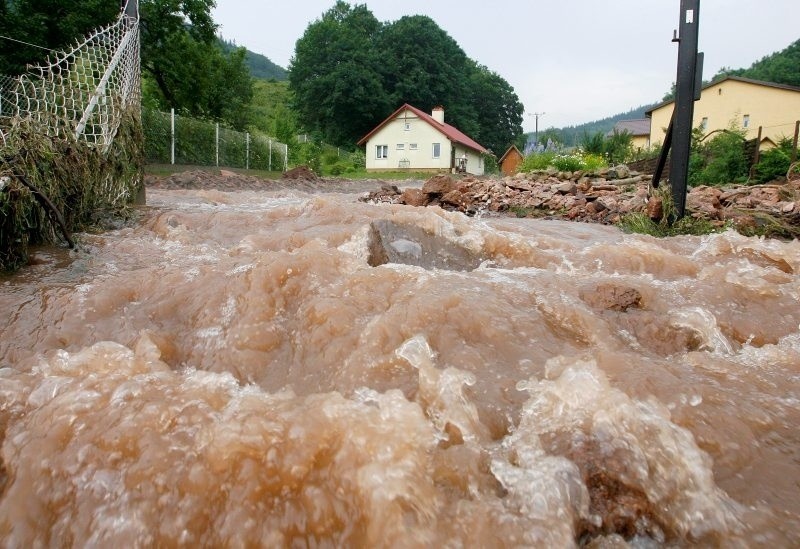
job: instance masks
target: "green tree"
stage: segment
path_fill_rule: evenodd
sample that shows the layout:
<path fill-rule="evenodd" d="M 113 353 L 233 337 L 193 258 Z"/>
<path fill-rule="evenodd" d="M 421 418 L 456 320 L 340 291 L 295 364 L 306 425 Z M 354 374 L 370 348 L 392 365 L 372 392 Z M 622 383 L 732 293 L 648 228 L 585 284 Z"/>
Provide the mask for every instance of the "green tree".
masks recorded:
<path fill-rule="evenodd" d="M 382 62 L 381 55 L 375 46 L 382 26 L 365 5 L 350 6 L 341 0 L 308 28 L 296 44 L 295 54 L 290 63 L 289 83 L 300 122 L 308 129 L 320 132 L 325 140 L 337 145 L 350 146 L 372 128 L 377 120 L 391 112 L 391 102 L 385 90 L 379 69 Z"/>
<path fill-rule="evenodd" d="M 381 53 L 381 70 L 384 88 L 391 91 L 389 98 L 393 109 L 407 102 L 429 113 L 437 104 L 446 108 L 446 121 L 470 136 L 477 137 L 480 124 L 474 104 L 470 99 L 470 75 L 477 70 L 456 41 L 427 16 L 416 15 L 403 17 L 387 26 L 381 34 L 377 46 Z"/>
<path fill-rule="evenodd" d="M 143 87 L 145 103 L 163 108 L 174 107 L 183 113 L 225 121 L 237 128 L 243 128 L 247 119 L 247 105 L 252 94 L 252 86 L 242 50 L 224 55 L 217 45 L 216 28 L 211 15 L 215 0 L 140 0 L 141 59 L 144 80 Z M 120 13 L 120 2 L 105 0 L 6 0 L 0 3 L 0 30 L 4 35 L 51 49 L 66 49 L 94 30 L 112 23 Z M 25 71 L 26 63 L 43 63 L 47 53 L 39 48 L 26 46 L 7 40 L 0 40 L 0 72 L 19 74 Z"/>
<path fill-rule="evenodd" d="M 474 134 L 477 141 L 497 155 L 502 155 L 509 146 L 516 143 L 523 134 L 522 125 L 522 119 L 524 108 L 511 85 L 496 73 L 481 65 L 475 65 L 471 72 L 469 84 L 472 106 L 477 114 L 478 132 Z"/>
<path fill-rule="evenodd" d="M 120 12 L 119 3 L 106 0 L 8 0 L 0 2 L 0 34 L 19 41 L 0 39 L 0 74 L 18 75 L 24 73 L 28 64 L 43 64 L 49 52 L 42 49 L 63 49 L 76 44 L 84 35 L 99 27 L 109 24 L 114 21 Z"/>

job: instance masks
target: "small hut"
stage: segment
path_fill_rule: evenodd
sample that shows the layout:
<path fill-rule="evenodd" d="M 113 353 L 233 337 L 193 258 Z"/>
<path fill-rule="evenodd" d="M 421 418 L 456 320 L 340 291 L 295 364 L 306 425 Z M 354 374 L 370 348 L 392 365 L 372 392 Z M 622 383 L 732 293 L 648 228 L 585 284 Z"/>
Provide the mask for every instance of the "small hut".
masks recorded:
<path fill-rule="evenodd" d="M 499 161 L 501 173 L 505 175 L 512 175 L 517 173 L 519 167 L 524 159 L 523 155 L 515 145 L 512 145 L 504 154 Z"/>

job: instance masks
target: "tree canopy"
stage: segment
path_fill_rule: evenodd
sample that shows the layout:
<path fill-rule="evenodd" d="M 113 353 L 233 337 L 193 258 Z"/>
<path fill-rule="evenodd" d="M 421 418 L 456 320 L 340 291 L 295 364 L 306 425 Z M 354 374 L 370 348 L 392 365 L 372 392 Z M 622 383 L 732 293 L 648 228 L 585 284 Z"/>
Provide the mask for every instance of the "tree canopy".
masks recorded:
<path fill-rule="evenodd" d="M 380 23 L 365 5 L 352 6 L 341 0 L 310 25 L 298 42 L 290 66 L 289 80 L 300 122 L 310 131 L 321 133 L 324 139 L 336 145 L 350 146 L 403 103 L 408 103 L 428 112 L 436 105 L 445 106 L 447 121 L 497 153 L 501 153 L 522 134 L 522 106 L 512 87 L 502 77 L 469 59 L 459 45 L 428 16 L 408 16 L 391 23 Z"/>
<path fill-rule="evenodd" d="M 238 49 L 226 54 L 219 46 L 211 10 L 215 5 L 214 0 L 140 0 L 141 58 L 146 101 L 165 109 L 172 107 L 182 113 L 225 121 L 237 128 L 243 128 L 247 119 L 247 106 L 252 96 L 252 82 L 244 60 L 245 50 Z M 120 13 L 121 2 L 105 0 L 6 0 L 0 2 L 0 35 L 35 44 L 28 46 L 6 39 L 0 39 L 0 73 L 15 75 L 25 72 L 27 63 L 43 63 L 48 53 L 41 49 L 64 49 L 78 42 L 93 30 L 111 24 Z"/>

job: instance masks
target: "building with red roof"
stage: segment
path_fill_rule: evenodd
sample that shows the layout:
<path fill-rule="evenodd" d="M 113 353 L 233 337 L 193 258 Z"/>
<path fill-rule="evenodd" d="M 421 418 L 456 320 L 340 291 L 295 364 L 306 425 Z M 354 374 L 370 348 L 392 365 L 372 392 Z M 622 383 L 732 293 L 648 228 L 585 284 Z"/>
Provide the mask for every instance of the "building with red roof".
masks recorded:
<path fill-rule="evenodd" d="M 484 172 L 484 155 L 490 153 L 485 148 L 452 125 L 444 122 L 444 107 L 435 107 L 430 115 L 408 104 L 404 104 L 359 141 L 357 145 L 366 147 L 366 171 L 396 171 L 401 169 L 436 172 L 460 172 L 481 176 Z"/>

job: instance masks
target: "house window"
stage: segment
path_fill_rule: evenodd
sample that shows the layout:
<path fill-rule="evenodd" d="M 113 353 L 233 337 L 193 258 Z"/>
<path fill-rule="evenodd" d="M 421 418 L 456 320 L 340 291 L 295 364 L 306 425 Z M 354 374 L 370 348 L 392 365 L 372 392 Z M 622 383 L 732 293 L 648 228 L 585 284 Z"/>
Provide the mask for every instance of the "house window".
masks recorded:
<path fill-rule="evenodd" d="M 413 150 L 414 151 L 418 150 L 418 144 L 416 143 L 410 143 L 409 146 L 409 150 Z"/>
<path fill-rule="evenodd" d="M 708 117 L 703 117 L 700 125 L 700 129 L 705 132 L 707 130 L 708 126 Z"/>
<path fill-rule="evenodd" d="M 411 123 L 409 122 L 405 122 L 404 127 L 404 131 L 410 131 L 411 129 Z"/>
<path fill-rule="evenodd" d="M 396 149 L 399 150 L 404 150 L 405 148 L 405 144 L 403 143 L 399 143 L 396 145 Z"/>
<path fill-rule="evenodd" d="M 388 158 L 388 145 L 377 145 L 376 148 L 376 159 L 384 159 Z"/>
<path fill-rule="evenodd" d="M 745 114 L 743 117 L 743 128 L 749 128 L 750 124 L 750 116 L 749 114 Z"/>
<path fill-rule="evenodd" d="M 433 143 L 432 150 L 433 158 L 436 159 L 440 158 L 441 154 L 441 144 L 439 143 Z"/>

